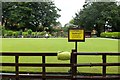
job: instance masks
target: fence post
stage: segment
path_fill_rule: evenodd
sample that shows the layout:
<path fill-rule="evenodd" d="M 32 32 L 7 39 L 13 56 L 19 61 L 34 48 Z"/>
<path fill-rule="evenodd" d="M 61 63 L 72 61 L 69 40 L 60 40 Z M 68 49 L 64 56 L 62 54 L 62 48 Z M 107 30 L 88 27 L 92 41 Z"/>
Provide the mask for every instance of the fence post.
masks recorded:
<path fill-rule="evenodd" d="M 76 67 L 77 61 L 77 57 L 76 53 L 73 53 L 77 51 L 76 50 L 72 50 L 71 57 L 71 66 L 72 78 L 71 76 L 72 80 L 76 80 L 77 70 L 77 65 Z"/>
<path fill-rule="evenodd" d="M 16 76 L 16 80 L 19 80 L 19 68 L 18 64 L 19 62 L 19 56 L 17 54 L 15 57 L 15 64 Z"/>
<path fill-rule="evenodd" d="M 42 58 L 42 80 L 46 80 L 45 79 L 46 72 L 45 74 L 46 71 L 45 66 L 45 55 L 43 55 Z"/>
<path fill-rule="evenodd" d="M 103 76 L 106 76 L 106 66 L 104 64 L 103 67 L 102 72 Z M 106 54 L 104 54 L 102 55 L 103 63 L 106 63 Z"/>

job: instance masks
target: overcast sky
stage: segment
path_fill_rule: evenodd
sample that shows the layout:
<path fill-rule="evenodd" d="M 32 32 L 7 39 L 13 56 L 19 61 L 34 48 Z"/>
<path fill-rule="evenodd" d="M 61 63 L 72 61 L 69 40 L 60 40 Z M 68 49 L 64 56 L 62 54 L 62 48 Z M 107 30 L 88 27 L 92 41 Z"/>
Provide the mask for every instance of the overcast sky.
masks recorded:
<path fill-rule="evenodd" d="M 62 16 L 57 20 L 60 21 L 63 27 L 65 23 L 65 24 L 68 23 L 72 19 L 72 17 L 74 17 L 76 12 L 80 11 L 80 9 L 82 9 L 85 2 L 85 0 L 53 0 L 56 6 L 62 10 L 59 13 Z M 120 0 L 116 0 L 116 1 L 120 1 Z M 91 0 L 94 1 L 94 0 Z M 87 0 L 86 0 L 87 1 Z M 89 1 L 89 0 L 88 1 Z M 104 1 L 104 0 L 103 1 Z M 112 1 L 112 0 L 111 0 Z"/>
<path fill-rule="evenodd" d="M 72 18 L 72 15 L 74 17 L 76 12 L 78 12 L 81 8 L 82 10 L 83 3 L 84 5 L 85 0 L 54 0 L 56 6 L 62 10 L 58 13 L 62 16 L 57 20 L 59 21 L 63 24 L 61 25 L 64 26 L 64 24 L 68 23 Z"/>

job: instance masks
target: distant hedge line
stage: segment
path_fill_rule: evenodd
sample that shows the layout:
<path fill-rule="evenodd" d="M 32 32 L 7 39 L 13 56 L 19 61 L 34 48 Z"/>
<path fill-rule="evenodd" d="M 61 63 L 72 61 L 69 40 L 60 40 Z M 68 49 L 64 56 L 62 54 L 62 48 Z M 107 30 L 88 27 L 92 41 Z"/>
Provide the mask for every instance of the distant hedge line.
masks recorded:
<path fill-rule="evenodd" d="M 67 34 L 65 33 L 55 32 L 51 33 L 51 34 L 45 31 L 41 32 L 32 32 L 32 30 L 28 29 L 30 30 L 25 31 L 27 32 L 20 31 L 16 31 L 6 30 L 2 30 L 2 38 L 45 38 L 45 35 L 48 34 L 50 38 L 51 36 L 51 38 L 58 37 L 66 37 Z"/>
<path fill-rule="evenodd" d="M 100 35 L 101 37 L 106 38 L 111 38 L 120 39 L 120 32 L 102 32 Z"/>
<path fill-rule="evenodd" d="M 2 32 L 2 37 L 5 38 L 43 38 L 45 36 L 46 32 L 33 32 L 30 30 L 29 30 L 26 32 L 18 31 L 4 30 L 4 32 Z M 51 36 L 50 33 L 49 36 Z"/>

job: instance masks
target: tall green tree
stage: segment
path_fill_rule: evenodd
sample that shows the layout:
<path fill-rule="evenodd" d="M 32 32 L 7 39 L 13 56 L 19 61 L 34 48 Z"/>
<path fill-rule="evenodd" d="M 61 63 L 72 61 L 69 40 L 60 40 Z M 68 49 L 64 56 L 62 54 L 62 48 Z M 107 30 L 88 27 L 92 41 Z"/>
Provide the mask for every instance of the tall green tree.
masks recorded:
<path fill-rule="evenodd" d="M 74 24 L 77 25 L 84 25 L 85 29 L 89 31 L 91 31 L 94 27 L 98 32 L 98 36 L 100 36 L 100 33 L 105 30 L 105 24 L 107 20 L 108 22 L 108 24 L 112 26 L 112 30 L 115 31 L 120 31 L 119 22 L 120 24 L 120 16 L 119 9 L 120 9 L 118 5 L 117 6 L 116 2 L 106 2 L 108 3 L 102 2 L 95 2 L 91 3 L 85 3 L 85 5 L 84 5 L 82 10 L 79 10 L 81 11 L 75 14 L 76 16 L 74 18 Z"/>
<path fill-rule="evenodd" d="M 24 30 L 25 28 L 32 29 L 34 31 L 41 30 L 39 29 L 45 30 L 41 28 L 48 27 L 50 30 L 51 25 L 56 23 L 57 18 L 61 17 L 60 16 L 57 12 L 61 10 L 57 8 L 53 2 L 3 2 L 2 4 L 3 12 L 2 10 L 3 14 L 2 16 L 3 16 L 2 20 L 3 18 L 3 22 L 2 22 L 5 26 L 7 29 L 16 30 L 22 29 Z"/>

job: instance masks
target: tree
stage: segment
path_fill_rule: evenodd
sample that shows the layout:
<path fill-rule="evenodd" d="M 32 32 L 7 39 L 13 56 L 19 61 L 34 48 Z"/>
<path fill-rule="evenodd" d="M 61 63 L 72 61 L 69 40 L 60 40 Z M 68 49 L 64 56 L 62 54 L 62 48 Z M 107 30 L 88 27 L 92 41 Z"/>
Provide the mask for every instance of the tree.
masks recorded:
<path fill-rule="evenodd" d="M 74 24 L 74 19 L 72 19 L 68 22 L 71 24 Z"/>
<path fill-rule="evenodd" d="M 3 18 L 3 23 L 7 29 L 16 30 L 20 28 L 25 27 L 25 23 L 26 25 L 28 21 L 29 23 L 29 18 L 27 18 L 31 15 L 29 13 L 32 11 L 28 8 L 24 6 L 28 3 L 24 3 L 20 2 L 21 3 L 15 2 L 6 2 L 8 3 L 4 2 L 3 3 L 3 15 L 1 16 L 3 16 L 2 20 Z"/>
<path fill-rule="evenodd" d="M 108 3 L 102 2 L 94 2 L 92 3 L 84 3 L 86 4 L 82 6 L 85 7 L 77 13 L 75 13 L 76 16 L 74 18 L 74 24 L 77 25 L 84 25 L 86 30 L 90 31 L 94 28 L 97 30 L 98 34 L 99 37 L 100 35 L 100 34 L 103 30 L 104 32 L 105 26 L 105 22 L 108 21 L 109 21 L 109 25 L 111 25 L 114 32 L 115 31 L 120 31 L 119 26 L 120 19 L 119 6 L 115 3 L 117 2 L 106 2 Z"/>
<path fill-rule="evenodd" d="M 61 17 L 60 16 L 60 15 L 56 13 L 61 10 L 59 9 L 55 6 L 53 2 L 4 2 L 2 3 L 3 13 L 3 19 L 2 17 L 3 21 L 2 24 L 4 24 L 6 29 L 17 30 L 23 29 L 24 30 L 25 28 L 32 29 L 34 31 L 38 31 L 45 30 L 41 28 L 48 27 L 50 29 L 51 25 L 56 23 L 57 18 Z"/>

